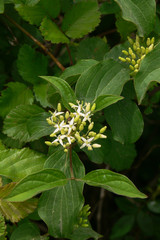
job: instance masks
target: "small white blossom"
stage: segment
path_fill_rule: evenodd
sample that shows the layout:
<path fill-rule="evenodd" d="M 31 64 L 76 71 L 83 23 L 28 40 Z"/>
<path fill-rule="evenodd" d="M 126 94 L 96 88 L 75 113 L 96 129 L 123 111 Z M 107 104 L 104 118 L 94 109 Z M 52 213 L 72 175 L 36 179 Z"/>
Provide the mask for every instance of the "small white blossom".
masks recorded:
<path fill-rule="evenodd" d="M 54 132 L 53 133 L 53 134 L 57 133 L 57 132 L 62 130 L 62 128 L 65 128 L 67 126 L 65 122 L 64 123 L 64 119 L 60 124 L 55 124 L 54 128 L 55 127 L 56 128 Z"/>
<path fill-rule="evenodd" d="M 62 140 L 65 138 L 65 135 L 60 135 L 51 143 L 54 144 L 55 142 L 59 142 L 63 147 L 64 145 L 64 144 Z"/>
<path fill-rule="evenodd" d="M 84 139 L 86 138 L 82 137 L 81 138 L 83 142 L 82 146 L 80 147 L 81 149 L 85 147 L 91 147 L 91 144 L 90 144 L 94 138 L 95 137 L 88 138 L 90 139 Z"/>

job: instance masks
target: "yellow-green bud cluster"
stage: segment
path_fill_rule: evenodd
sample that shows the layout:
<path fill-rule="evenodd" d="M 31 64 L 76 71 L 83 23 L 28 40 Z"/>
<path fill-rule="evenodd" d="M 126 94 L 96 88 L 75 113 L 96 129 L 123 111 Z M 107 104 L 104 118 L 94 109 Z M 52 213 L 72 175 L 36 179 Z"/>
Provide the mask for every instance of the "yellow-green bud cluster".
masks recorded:
<path fill-rule="evenodd" d="M 81 149 L 85 147 L 87 147 L 89 151 L 90 150 L 101 147 L 101 145 L 100 144 L 92 143 L 96 140 L 100 138 L 106 138 L 106 136 L 102 134 L 106 131 L 106 126 L 100 129 L 99 133 L 98 134 L 92 130 L 94 126 L 94 122 L 91 121 L 91 117 L 96 107 L 96 106 L 95 102 L 91 107 L 91 103 L 85 103 L 78 101 L 77 100 L 77 105 L 73 104 L 74 103 L 69 103 L 72 109 L 74 109 L 74 112 L 68 112 L 70 111 L 62 112 L 61 104 L 59 103 L 58 102 L 57 110 L 54 112 L 50 112 L 52 116 L 46 119 L 48 123 L 48 124 L 53 125 L 54 129 L 53 133 L 49 135 L 55 139 L 52 142 L 48 141 L 44 142 L 48 145 L 51 146 L 58 146 L 59 144 L 63 146 L 65 152 L 67 152 L 70 145 L 76 141 L 81 145 Z M 88 127 L 86 126 L 88 123 Z"/>
<path fill-rule="evenodd" d="M 128 40 L 130 44 L 133 47 L 129 47 L 128 50 L 129 51 L 123 50 L 122 49 L 122 53 L 126 56 L 125 58 L 121 57 L 118 58 L 123 62 L 129 63 L 129 67 L 131 71 L 130 75 L 133 76 L 139 71 L 141 61 L 142 61 L 147 54 L 153 50 L 154 46 L 154 41 L 155 41 L 154 37 L 150 39 L 151 38 L 147 38 L 146 42 L 142 45 L 141 44 L 140 38 L 137 35 L 135 41 L 129 37 L 128 36 Z"/>
<path fill-rule="evenodd" d="M 78 222 L 78 226 L 85 227 L 89 227 L 89 225 L 88 216 L 89 216 L 91 212 L 90 211 L 90 207 L 87 203 L 87 205 L 85 205 L 82 209 L 79 214 Z"/>

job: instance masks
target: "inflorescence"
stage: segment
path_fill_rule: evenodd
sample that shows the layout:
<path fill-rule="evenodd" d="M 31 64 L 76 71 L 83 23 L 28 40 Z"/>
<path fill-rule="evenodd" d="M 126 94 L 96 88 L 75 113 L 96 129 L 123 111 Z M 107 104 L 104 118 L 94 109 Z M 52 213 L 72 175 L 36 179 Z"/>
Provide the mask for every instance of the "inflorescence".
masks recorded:
<path fill-rule="evenodd" d="M 106 138 L 106 135 L 103 134 L 105 131 L 107 127 L 106 126 L 100 129 L 99 133 L 97 134 L 96 132 L 92 131 L 94 124 L 95 123 L 91 121 L 91 117 L 96 107 L 96 106 L 95 102 L 91 107 L 91 103 L 84 103 L 77 100 L 77 105 L 70 103 L 69 104 L 74 111 L 75 112 L 68 112 L 70 111 L 62 112 L 61 105 L 62 104 L 58 103 L 57 109 L 54 113 L 50 111 L 51 115 L 52 116 L 46 119 L 48 123 L 48 124 L 52 125 L 55 129 L 51 135 L 49 136 L 54 138 L 53 142 L 47 141 L 45 143 L 50 146 L 55 146 L 62 145 L 64 149 L 65 152 L 67 152 L 70 145 L 76 141 L 81 145 L 81 149 L 85 147 L 89 150 L 93 150 L 93 148 L 98 148 L 102 146 L 100 144 L 92 143 L 96 140 L 102 138 Z"/>
<path fill-rule="evenodd" d="M 126 62 L 130 64 L 129 67 L 132 72 L 131 71 L 130 75 L 133 76 L 139 71 L 141 61 L 142 61 L 147 54 L 153 50 L 154 46 L 154 42 L 155 40 L 153 36 L 151 39 L 149 38 L 148 37 L 146 43 L 143 44 L 144 46 L 141 45 L 141 42 L 138 36 L 136 36 L 135 43 L 129 36 L 128 39 L 129 43 L 131 44 L 132 48 L 130 47 L 129 46 L 128 51 L 124 50 L 122 50 L 122 53 L 127 56 L 125 58 L 121 57 L 118 58 L 123 62 Z"/>

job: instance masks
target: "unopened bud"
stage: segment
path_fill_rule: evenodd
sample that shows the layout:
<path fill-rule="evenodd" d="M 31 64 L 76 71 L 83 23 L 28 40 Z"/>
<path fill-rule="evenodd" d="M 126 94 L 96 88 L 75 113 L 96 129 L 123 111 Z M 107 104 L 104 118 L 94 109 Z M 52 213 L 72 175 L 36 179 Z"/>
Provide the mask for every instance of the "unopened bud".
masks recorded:
<path fill-rule="evenodd" d="M 103 139 L 107 138 L 107 136 L 102 134 L 100 134 L 100 138 L 105 138 Z"/>
<path fill-rule="evenodd" d="M 134 69 L 138 69 L 139 67 L 139 65 L 137 63 L 134 67 L 136 68 Z"/>
<path fill-rule="evenodd" d="M 147 47 L 145 52 L 146 52 L 147 55 L 149 52 L 149 48 Z"/>
<path fill-rule="evenodd" d="M 49 119 L 51 118 L 47 118 L 46 120 L 50 126 L 51 125 L 54 123 Z"/>
<path fill-rule="evenodd" d="M 86 106 L 86 112 L 89 112 L 90 110 L 90 104 L 89 102 Z"/>
<path fill-rule="evenodd" d="M 131 65 L 129 65 L 130 70 L 132 70 L 133 72 L 134 68 L 132 65 Z"/>
<path fill-rule="evenodd" d="M 65 148 L 64 151 L 66 154 L 68 151 L 68 149 Z"/>
<path fill-rule="evenodd" d="M 61 104 L 62 103 L 58 103 L 57 108 L 58 112 L 61 112 L 62 109 Z"/>
<path fill-rule="evenodd" d="M 52 133 L 51 135 L 50 133 L 50 137 L 55 137 L 56 135 L 56 133 Z"/>
<path fill-rule="evenodd" d="M 151 44 L 148 49 L 149 49 L 149 52 L 153 50 L 154 45 L 152 44 Z"/>
<path fill-rule="evenodd" d="M 80 226 L 85 227 L 86 227 L 86 228 L 90 225 L 86 224 L 83 224 Z"/>
<path fill-rule="evenodd" d="M 80 124 L 79 129 L 81 132 L 84 128 L 84 125 L 82 124 Z"/>
<path fill-rule="evenodd" d="M 93 122 L 89 124 L 88 129 L 90 131 L 91 131 L 94 125 L 94 122 Z"/>
<path fill-rule="evenodd" d="M 126 62 L 126 59 L 121 57 L 119 57 L 119 60 L 123 61 L 121 62 Z"/>
<path fill-rule="evenodd" d="M 125 50 L 122 50 L 122 54 L 123 52 L 127 57 L 129 53 Z"/>
<path fill-rule="evenodd" d="M 133 52 L 131 48 L 129 46 L 128 50 L 130 55 L 132 55 Z"/>
<path fill-rule="evenodd" d="M 145 56 L 146 55 L 142 55 L 141 60 L 143 60 Z"/>
<path fill-rule="evenodd" d="M 151 43 L 152 44 L 154 44 L 155 40 L 154 36 L 153 38 L 152 36 Z"/>
<path fill-rule="evenodd" d="M 142 59 L 138 59 L 137 62 L 138 66 L 140 64 L 141 60 Z"/>
<path fill-rule="evenodd" d="M 142 45 L 141 47 L 141 53 L 144 54 L 145 53 L 145 49 Z"/>
<path fill-rule="evenodd" d="M 94 111 L 96 107 L 96 103 L 94 103 L 91 108 L 91 112 L 93 112 Z"/>
<path fill-rule="evenodd" d="M 140 36 L 136 35 L 136 42 L 139 43 L 139 37 Z"/>
<path fill-rule="evenodd" d="M 93 148 L 100 148 L 102 146 L 99 144 L 93 144 L 93 146 L 92 144 Z"/>
<path fill-rule="evenodd" d="M 75 123 L 79 121 L 80 117 L 79 115 L 75 117 L 74 121 Z"/>
<path fill-rule="evenodd" d="M 134 41 L 129 37 L 127 37 L 130 44 L 133 45 Z"/>
<path fill-rule="evenodd" d="M 64 120 L 64 116 L 60 115 L 59 117 L 60 121 L 63 121 Z"/>
<path fill-rule="evenodd" d="M 137 73 L 138 71 L 138 69 L 136 69 L 135 68 L 134 73 Z"/>
<path fill-rule="evenodd" d="M 90 151 L 93 150 L 92 146 L 88 146 L 88 150 Z"/>
<path fill-rule="evenodd" d="M 101 133 L 101 134 L 105 132 L 107 128 L 107 126 L 103 126 L 105 127 L 101 128 L 99 132 Z"/>
<path fill-rule="evenodd" d="M 53 144 L 51 142 L 47 141 L 45 141 L 45 143 L 46 145 L 51 146 Z"/>
<path fill-rule="evenodd" d="M 138 55 L 139 54 L 141 53 L 141 50 L 138 46 L 136 51 Z"/>
<path fill-rule="evenodd" d="M 148 37 L 146 43 L 148 47 L 151 43 L 150 37 L 149 39 Z"/>
<path fill-rule="evenodd" d="M 90 136 L 88 137 L 95 137 L 96 135 L 96 133 L 92 131 L 91 132 L 90 131 L 88 135 Z"/>
<path fill-rule="evenodd" d="M 65 118 L 68 119 L 70 115 L 68 111 L 65 113 Z"/>
<path fill-rule="evenodd" d="M 137 49 L 136 43 L 134 43 L 133 46 L 134 51 L 138 50 Z"/>
<path fill-rule="evenodd" d="M 131 55 L 134 60 L 136 57 L 136 56 L 133 52 Z"/>
<path fill-rule="evenodd" d="M 131 59 L 127 57 L 126 59 L 128 63 L 129 62 L 130 64 L 131 60 Z"/>
<path fill-rule="evenodd" d="M 131 62 L 134 66 L 136 63 L 134 59 L 133 58 Z"/>

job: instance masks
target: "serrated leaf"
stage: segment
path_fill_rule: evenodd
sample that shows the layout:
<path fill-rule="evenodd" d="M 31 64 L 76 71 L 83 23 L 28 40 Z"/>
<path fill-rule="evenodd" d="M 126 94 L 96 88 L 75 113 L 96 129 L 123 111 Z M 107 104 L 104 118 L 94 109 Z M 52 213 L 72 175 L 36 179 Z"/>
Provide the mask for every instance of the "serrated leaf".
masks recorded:
<path fill-rule="evenodd" d="M 53 127 L 49 125 L 46 121 L 46 119 L 49 115 L 48 113 L 44 112 L 44 110 L 36 105 L 20 105 L 15 108 L 7 115 L 5 120 L 4 123 L 4 130 L 3 132 L 14 139 L 18 139 L 22 142 L 26 142 L 33 141 L 51 133 L 53 131 Z"/>
<path fill-rule="evenodd" d="M 117 141 L 121 142 L 122 144 L 127 143 L 132 143 L 136 142 L 141 135 L 143 131 L 144 124 L 142 116 L 140 111 L 136 104 L 132 101 L 128 99 L 125 99 L 105 109 L 104 112 L 106 120 L 110 126 L 112 130 L 113 134 L 113 138 Z"/>
<path fill-rule="evenodd" d="M 33 2 L 32 0 L 27 3 L 29 4 L 24 3 L 16 4 L 15 7 L 18 12 L 23 19 L 34 25 L 35 24 L 39 26 L 43 18 L 46 17 L 56 18 L 58 15 L 60 11 L 60 1 L 58 0 L 54 0 L 54 4 L 53 5 L 53 0 L 41 0 L 37 3 L 39 4 L 32 4 L 36 1 Z"/>
<path fill-rule="evenodd" d="M 103 236 L 99 234 L 90 228 L 86 227 L 88 228 L 84 227 L 86 228 L 82 227 L 78 227 L 80 228 L 75 229 L 72 236 L 71 235 L 71 240 L 84 240 L 92 238 L 93 239 L 97 240 Z"/>
<path fill-rule="evenodd" d="M 51 169 L 45 169 L 38 172 L 29 175 L 20 181 L 14 188 L 11 193 L 7 196 L 6 200 L 8 201 L 15 202 L 21 202 L 31 198 L 39 193 L 53 188 L 56 187 L 65 185 L 67 182 L 66 176 L 60 171 L 59 170 Z"/>
<path fill-rule="evenodd" d="M 76 55 L 76 59 L 80 60 L 81 59 L 94 59 L 99 61 L 104 59 L 103 58 L 106 52 L 108 52 L 109 48 L 109 47 L 105 40 L 98 37 L 90 37 L 92 38 L 87 38 L 81 41 L 77 47 Z"/>
<path fill-rule="evenodd" d="M 96 100 L 95 102 L 96 104 L 96 108 L 94 112 L 100 111 L 101 110 L 119 101 L 123 99 L 123 97 L 114 95 L 101 95 L 103 96 L 99 96 Z"/>
<path fill-rule="evenodd" d="M 94 186 L 103 188 L 116 194 L 134 198 L 146 198 L 146 195 L 140 192 L 130 180 L 125 176 L 121 174 L 116 173 L 109 170 L 103 169 L 99 169 L 88 173 L 84 178 L 78 180 L 82 181 L 91 186 Z"/>
<path fill-rule="evenodd" d="M 48 107 L 52 107 L 52 106 L 48 101 L 48 91 L 50 87 L 50 84 L 46 83 L 38 83 L 40 84 L 35 84 L 33 87 L 34 92 L 35 94 L 36 100 L 40 102 L 40 103 L 44 108 Z"/>
<path fill-rule="evenodd" d="M 4 0 L 0 0 L 0 14 L 4 12 Z"/>
<path fill-rule="evenodd" d="M 154 81 L 160 83 L 160 44 L 157 44 L 157 45 L 143 60 L 140 66 L 140 69 L 138 73 L 136 74 L 134 82 L 135 86 L 135 90 L 137 95 L 138 102 L 140 105 L 151 82 L 152 83 Z"/>
<path fill-rule="evenodd" d="M 109 94 L 118 95 L 122 92 L 123 86 L 129 79 L 129 75 L 128 70 L 124 69 L 123 66 L 116 62 L 112 60 L 105 60 L 91 67 L 81 75 L 77 82 L 76 87 L 76 95 L 78 99 L 83 100 L 87 102 L 92 102 L 94 101 L 100 96 Z"/>
<path fill-rule="evenodd" d="M 70 37 L 71 38 L 80 38 L 84 36 L 86 34 L 94 30 L 95 27 L 99 24 L 100 20 L 100 13 L 98 10 L 98 6 L 97 1 L 93 0 L 86 0 L 88 1 L 84 1 L 74 4 L 72 8 L 68 11 L 64 17 L 62 26 L 62 30 L 65 31 L 66 35 Z"/>
<path fill-rule="evenodd" d="M 116 239 L 121 237 L 127 234 L 132 228 L 134 224 L 135 218 L 135 216 L 133 215 L 125 215 L 123 216 L 119 219 L 118 220 L 114 225 L 112 229 L 112 230 L 111 234 L 110 239 Z"/>
<path fill-rule="evenodd" d="M 28 45 L 26 45 L 26 44 L 22 46 L 19 51 L 17 63 L 19 73 L 24 80 L 30 83 L 34 84 L 38 84 L 42 82 L 42 80 L 38 77 L 41 75 L 46 75 L 47 73 L 47 69 L 48 61 L 46 57 L 41 54 L 42 53 L 37 52 Z"/>
<path fill-rule="evenodd" d="M 121 9 L 123 14 L 122 17 L 126 20 L 131 22 L 135 24 L 138 30 L 138 32 L 139 36 L 143 37 L 144 35 L 148 35 L 152 30 L 154 26 L 155 20 L 156 7 L 156 3 L 155 0 L 147 0 L 143 1 L 135 0 L 127 0 L 129 1 L 121 0 L 114 0 L 117 2 Z"/>
<path fill-rule="evenodd" d="M 37 226 L 33 223 L 29 222 L 26 222 L 19 225 L 19 226 L 15 228 L 15 229 L 12 233 L 10 239 L 11 240 L 30 240 L 28 239 L 32 240 L 34 239 L 35 240 L 42 240 L 44 239 L 40 236 L 40 232 Z"/>
<path fill-rule="evenodd" d="M 51 41 L 53 43 L 69 43 L 69 40 L 62 32 L 54 22 L 47 18 L 44 18 L 41 24 L 40 29 L 41 32 L 43 37 L 45 38 L 45 40 Z"/>
<path fill-rule="evenodd" d="M 43 193 L 40 199 L 39 205 L 38 212 L 40 216 L 47 225 L 49 230 L 49 232 L 52 236 L 60 238 L 65 237 L 70 239 L 70 235 L 72 234 L 74 227 L 78 220 L 79 213 L 84 203 L 83 196 L 83 184 L 74 180 L 70 180 L 64 187 L 56 188 L 50 191 Z M 67 177 L 70 177 L 70 173 L 69 160 L 68 156 L 62 151 L 57 151 L 48 158 L 44 167 L 58 169 L 64 172 Z M 74 176 L 79 178 L 84 176 L 84 167 L 75 152 L 72 153 L 73 168 Z"/>
<path fill-rule="evenodd" d="M 0 151 L 0 175 L 6 176 L 14 181 L 18 181 L 30 174 L 40 171 L 43 167 L 44 163 L 46 159 L 45 155 L 42 154 L 26 148 L 20 150 L 16 149 L 11 149 Z"/>
<path fill-rule="evenodd" d="M 70 107 L 68 103 L 76 103 L 76 97 L 74 93 L 74 92 L 70 86 L 67 82 L 60 78 L 49 76 L 41 76 L 43 77 L 40 77 L 44 79 L 53 85 L 58 91 L 62 98 L 63 103 L 66 108 L 70 109 Z"/>
<path fill-rule="evenodd" d="M 3 91 L 2 91 L 0 99 L 0 107 L 1 111 L 0 112 L 0 116 L 5 117 L 10 111 L 10 110 L 18 105 L 23 104 L 32 104 L 34 99 L 32 92 L 27 86 L 21 83 L 17 82 L 11 82 L 7 84 L 8 88 Z"/>

